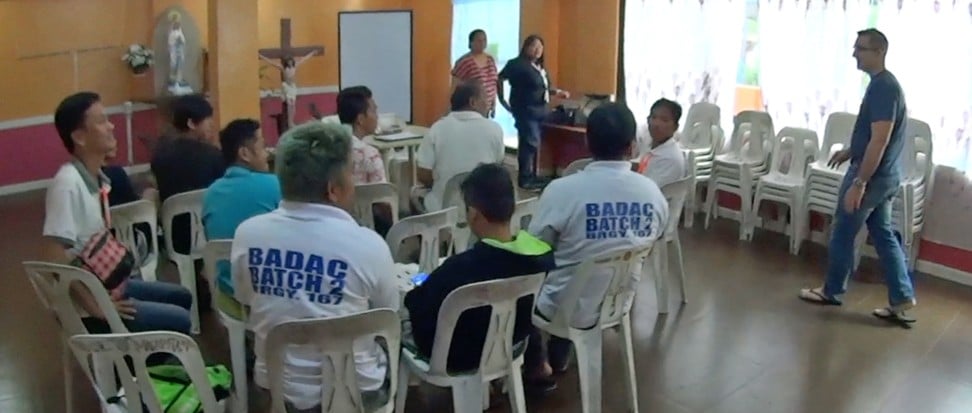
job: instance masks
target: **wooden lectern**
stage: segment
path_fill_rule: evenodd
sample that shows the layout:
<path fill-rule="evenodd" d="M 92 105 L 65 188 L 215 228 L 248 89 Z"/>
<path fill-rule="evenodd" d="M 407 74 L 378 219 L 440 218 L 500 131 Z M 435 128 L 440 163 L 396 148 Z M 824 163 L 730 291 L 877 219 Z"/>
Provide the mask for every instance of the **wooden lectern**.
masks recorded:
<path fill-rule="evenodd" d="M 582 126 L 572 126 L 544 123 L 542 127 L 541 145 L 539 149 L 538 160 L 538 176 L 559 177 L 563 170 L 574 160 L 591 157 L 586 141 L 586 128 Z"/>

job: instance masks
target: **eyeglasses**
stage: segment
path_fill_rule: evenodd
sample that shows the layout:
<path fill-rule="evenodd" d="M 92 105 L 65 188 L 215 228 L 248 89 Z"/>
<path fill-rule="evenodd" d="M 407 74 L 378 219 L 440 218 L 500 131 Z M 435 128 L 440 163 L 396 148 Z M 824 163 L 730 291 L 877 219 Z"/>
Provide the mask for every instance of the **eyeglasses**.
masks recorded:
<path fill-rule="evenodd" d="M 871 47 L 867 47 L 855 45 L 853 48 L 856 51 L 876 51 L 879 49 Z"/>

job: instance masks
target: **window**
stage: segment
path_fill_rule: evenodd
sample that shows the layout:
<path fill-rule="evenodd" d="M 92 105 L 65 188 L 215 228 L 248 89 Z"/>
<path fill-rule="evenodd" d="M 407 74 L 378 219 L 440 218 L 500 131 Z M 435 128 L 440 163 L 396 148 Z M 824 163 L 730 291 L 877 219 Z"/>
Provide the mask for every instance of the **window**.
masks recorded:
<path fill-rule="evenodd" d="M 488 43 L 487 51 L 496 61 L 499 71 L 511 59 L 519 53 L 520 0 L 453 0 L 452 52 L 451 56 L 453 62 L 469 52 L 468 34 L 475 29 L 483 29 L 487 34 Z M 516 132 L 512 116 L 497 103 L 495 120 L 503 127 L 504 133 L 508 136 L 515 136 Z"/>

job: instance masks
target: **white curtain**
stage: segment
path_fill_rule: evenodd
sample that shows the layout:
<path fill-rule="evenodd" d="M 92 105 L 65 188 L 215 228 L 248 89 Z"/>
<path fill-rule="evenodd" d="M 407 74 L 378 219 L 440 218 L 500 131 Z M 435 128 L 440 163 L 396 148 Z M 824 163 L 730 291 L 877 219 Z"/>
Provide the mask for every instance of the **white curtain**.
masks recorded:
<path fill-rule="evenodd" d="M 684 116 L 693 102 L 713 102 L 721 108 L 724 127 L 731 125 L 735 106 L 735 93 L 744 32 L 746 3 L 740 0 L 627 0 L 625 11 L 624 34 L 624 64 L 626 100 L 639 122 L 639 139 L 647 139 L 646 123 L 651 103 L 662 97 L 674 100 L 683 105 Z"/>
<path fill-rule="evenodd" d="M 902 84 L 911 116 L 929 123 L 933 131 L 933 162 L 953 166 L 972 176 L 970 165 L 972 132 L 972 44 L 972 1 L 895 1 L 885 0 L 879 6 L 877 27 L 889 37 L 887 66 Z"/>
<path fill-rule="evenodd" d="M 870 8 L 869 0 L 760 0 L 758 13 L 760 62 L 759 81 L 763 96 L 764 109 L 771 115 L 777 130 L 787 126 L 808 128 L 822 133 L 826 118 L 830 113 L 840 111 L 857 113 L 865 85 L 865 76 L 857 69 L 852 54 L 857 31 L 867 26 Z"/>
<path fill-rule="evenodd" d="M 468 41 L 468 35 L 472 30 L 481 29 L 487 33 L 488 44 L 487 50 L 495 59 L 500 71 L 507 61 L 517 56 L 519 49 L 520 0 L 453 0 L 453 18 L 451 55 L 453 63 L 462 56 L 469 52 Z M 516 132 L 513 117 L 496 102 L 497 111 L 495 120 L 503 127 L 506 136 L 516 136 Z"/>

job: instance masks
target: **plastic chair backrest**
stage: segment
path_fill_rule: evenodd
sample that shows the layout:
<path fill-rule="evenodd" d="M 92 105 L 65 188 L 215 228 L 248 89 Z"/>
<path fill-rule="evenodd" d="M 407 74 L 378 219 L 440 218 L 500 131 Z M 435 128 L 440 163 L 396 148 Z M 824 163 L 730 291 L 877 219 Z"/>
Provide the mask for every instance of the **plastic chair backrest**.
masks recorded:
<path fill-rule="evenodd" d="M 231 277 L 235 298 L 241 305 L 250 305 L 252 298 L 255 294 L 253 283 L 248 270 L 239 270 L 239 267 L 247 268 L 249 258 L 247 250 L 235 250 L 231 248 L 229 256 L 231 272 Z"/>
<path fill-rule="evenodd" d="M 166 253 L 173 256 L 181 255 L 174 250 L 173 245 L 173 218 L 180 215 L 187 214 L 190 216 L 191 228 L 191 256 L 198 256 L 200 249 L 205 241 L 202 220 L 202 205 L 203 199 L 206 189 L 201 189 L 173 195 L 163 202 L 161 210 L 163 231 L 166 248 Z"/>
<path fill-rule="evenodd" d="M 461 191 L 461 184 L 468 176 L 470 172 L 464 172 L 451 177 L 446 183 L 443 193 L 442 204 L 442 208 L 456 207 L 457 219 L 458 223 L 466 223 L 465 210 L 465 203 Z"/>
<path fill-rule="evenodd" d="M 171 354 L 178 358 L 193 384 L 203 412 L 208 413 L 220 412 L 214 392 L 205 370 L 205 365 L 197 345 L 193 339 L 181 333 L 160 331 L 153 332 L 90 335 L 84 334 L 69 338 L 70 345 L 85 372 L 94 385 L 102 402 L 106 403 L 107 399 L 116 396 L 103 394 L 101 390 L 102 383 L 98 383 L 92 370 L 90 360 L 98 358 L 105 358 L 112 361 L 124 391 L 124 404 L 130 412 L 142 411 L 141 406 L 151 413 L 162 413 L 164 408 L 160 404 L 147 369 L 146 360 L 149 355 L 157 353 Z M 130 359 L 135 375 L 129 369 L 126 358 Z"/>
<path fill-rule="evenodd" d="M 639 275 L 639 267 L 651 251 L 653 245 L 637 247 L 617 252 L 611 252 L 586 260 L 579 264 L 565 290 L 560 293 L 558 299 L 562 304 L 551 319 L 550 324 L 562 329 L 573 327 L 571 323 L 583 293 L 589 289 L 590 282 L 596 277 L 611 277 L 604 295 L 599 301 L 599 315 L 596 328 L 600 328 L 618 323 L 629 310 L 635 293 L 634 285 L 635 277 Z"/>
<path fill-rule="evenodd" d="M 815 131 L 803 128 L 785 127 L 778 133 L 775 143 L 776 147 L 773 151 L 770 171 L 793 177 L 803 178 L 806 174 L 808 165 L 816 159 L 818 148 L 818 137 Z"/>
<path fill-rule="evenodd" d="M 287 347 L 293 345 L 317 347 L 321 357 L 321 379 L 324 384 L 321 389 L 322 412 L 365 412 L 358 385 L 354 346 L 356 340 L 379 338 L 384 339 L 388 357 L 389 397 L 385 407 L 378 411 L 385 411 L 389 405 L 394 405 L 398 376 L 401 336 L 401 321 L 399 315 L 391 309 L 375 309 L 346 316 L 289 321 L 274 326 L 266 337 L 266 362 L 272 402 L 272 413 L 285 413 L 284 385 L 285 375 L 283 361 Z"/>
<path fill-rule="evenodd" d="M 826 122 L 823 140 L 817 156 L 817 160 L 826 163 L 832 155 L 833 149 L 835 145 L 839 145 L 844 148 L 849 146 L 854 127 L 857 119 L 857 115 L 846 112 L 834 112 L 829 115 Z"/>
<path fill-rule="evenodd" d="M 210 291 L 218 291 L 218 285 L 217 281 L 218 275 L 218 265 L 224 262 L 228 264 L 230 260 L 232 245 L 232 240 L 226 239 L 210 240 L 203 246 L 202 257 L 204 264 L 204 273 L 210 285 Z M 215 302 L 213 302 L 213 308 L 216 308 Z M 235 279 L 232 286 L 236 286 Z M 212 298 L 215 300 L 215 293 Z M 233 292 L 236 293 L 236 287 Z"/>
<path fill-rule="evenodd" d="M 137 262 L 143 262 L 141 274 L 143 279 L 152 281 L 156 279 L 155 269 L 159 258 L 159 247 L 157 238 L 158 230 L 158 212 L 154 202 L 147 200 L 139 200 L 132 202 L 114 206 L 110 208 L 111 226 L 114 231 L 115 238 L 122 243 L 135 255 L 139 250 L 136 241 L 138 232 L 133 228 L 137 224 L 147 224 L 150 229 L 150 239 L 146 240 L 150 245 L 149 257 L 137 257 Z"/>
<path fill-rule="evenodd" d="M 721 134 L 721 110 L 717 105 L 706 102 L 693 103 L 687 114 L 682 132 L 679 138 L 679 142 L 682 147 L 688 149 L 710 149 L 715 148 L 715 152 L 721 151 L 721 139 L 717 137 Z"/>
<path fill-rule="evenodd" d="M 402 242 L 406 239 L 416 236 L 420 237 L 420 256 L 419 263 L 420 271 L 429 273 L 438 266 L 441 243 L 440 232 L 447 229 L 451 234 L 457 223 L 457 212 L 455 207 L 445 209 L 421 215 L 411 216 L 403 219 L 393 225 L 386 236 L 386 241 L 397 263 L 406 258 L 401 256 L 400 249 Z"/>
<path fill-rule="evenodd" d="M 360 225 L 373 229 L 375 229 L 373 206 L 377 204 L 390 205 L 393 221 L 398 222 L 399 216 L 399 194 L 397 188 L 394 184 L 386 183 L 373 183 L 371 184 L 363 184 L 355 186 L 355 198 L 353 210 L 353 216 Z"/>
<path fill-rule="evenodd" d="M 533 216 L 535 213 L 535 209 L 539 199 L 538 197 L 533 197 L 527 199 L 521 200 L 516 203 L 514 212 L 511 219 L 511 230 L 514 235 L 521 230 L 528 228 Z"/>
<path fill-rule="evenodd" d="M 593 161 L 593 158 L 582 158 L 572 161 L 563 171 L 561 177 L 568 176 L 578 172 L 584 169 L 587 165 Z"/>
<path fill-rule="evenodd" d="M 98 307 L 105 316 L 105 320 L 113 333 L 127 333 L 128 331 L 117 312 L 107 291 L 97 277 L 89 272 L 77 267 L 43 262 L 28 261 L 23 263 L 24 268 L 27 273 L 32 285 L 44 306 L 51 311 L 58 321 L 66 337 L 89 333 L 82 320 L 82 316 L 75 304 L 70 292 L 71 283 L 77 282 L 90 291 Z"/>
<path fill-rule="evenodd" d="M 664 235 L 665 240 L 673 239 L 675 234 L 678 230 L 678 225 L 682 214 L 685 201 L 688 193 L 692 187 L 693 177 L 690 175 L 668 184 L 661 188 L 662 193 L 668 202 L 669 218 Z"/>
<path fill-rule="evenodd" d="M 750 162 L 766 162 L 775 144 L 775 130 L 769 113 L 757 111 L 741 111 L 734 119 L 734 131 L 730 146 L 730 151 L 741 156 L 743 160 Z"/>
<path fill-rule="evenodd" d="M 534 300 L 544 279 L 545 273 L 534 274 L 487 281 L 464 285 L 448 294 L 440 308 L 429 367 L 430 374 L 443 376 L 448 375 L 447 362 L 456 327 L 460 317 L 467 310 L 482 307 L 491 307 L 491 315 L 479 367 L 479 374 L 486 376 L 506 371 L 515 357 L 513 350 L 513 335 L 517 310 L 517 302 L 520 298 L 534 295 Z"/>
<path fill-rule="evenodd" d="M 923 121 L 909 117 L 907 121 L 903 138 L 905 139 L 904 146 L 901 155 L 901 165 L 903 177 L 912 178 L 918 178 L 923 176 L 923 170 L 920 170 L 917 159 L 919 153 L 924 154 L 930 161 L 931 157 L 931 149 L 932 133 L 929 124 Z"/>
<path fill-rule="evenodd" d="M 334 124 L 338 125 L 341 124 L 339 116 L 339 115 L 334 114 L 336 115 L 329 115 L 322 118 L 321 117 L 321 122 L 327 124 Z"/>

